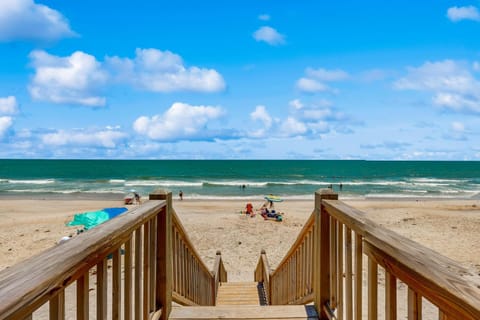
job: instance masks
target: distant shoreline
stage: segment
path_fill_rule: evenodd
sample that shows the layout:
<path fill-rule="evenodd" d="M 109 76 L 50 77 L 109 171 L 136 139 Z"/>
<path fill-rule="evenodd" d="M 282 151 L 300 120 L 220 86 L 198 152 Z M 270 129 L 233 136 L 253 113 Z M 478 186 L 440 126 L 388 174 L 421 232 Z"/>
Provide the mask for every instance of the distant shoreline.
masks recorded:
<path fill-rule="evenodd" d="M 90 200 L 123 201 L 125 194 L 121 193 L 88 193 L 84 192 L 68 193 L 6 193 L 0 192 L 0 200 L 66 200 Z M 350 195 L 344 197 L 339 192 L 339 200 L 346 201 L 372 201 L 376 202 L 387 201 L 441 201 L 458 200 L 463 201 L 474 200 L 478 200 L 480 197 L 472 197 L 468 198 L 462 197 L 411 197 L 407 197 L 400 195 L 397 197 L 392 195 L 383 197 L 379 196 L 363 196 L 353 197 Z M 212 201 L 217 202 L 226 201 L 230 202 L 241 201 L 264 201 L 264 194 L 240 197 L 220 196 L 189 197 L 185 195 L 183 201 L 194 202 L 199 202 Z M 310 198 L 284 197 L 284 201 L 292 201 L 309 202 L 314 201 L 314 193 Z M 181 201 L 176 193 L 172 193 L 174 202 Z M 141 194 L 142 200 L 147 200 L 149 195 L 147 194 Z"/>

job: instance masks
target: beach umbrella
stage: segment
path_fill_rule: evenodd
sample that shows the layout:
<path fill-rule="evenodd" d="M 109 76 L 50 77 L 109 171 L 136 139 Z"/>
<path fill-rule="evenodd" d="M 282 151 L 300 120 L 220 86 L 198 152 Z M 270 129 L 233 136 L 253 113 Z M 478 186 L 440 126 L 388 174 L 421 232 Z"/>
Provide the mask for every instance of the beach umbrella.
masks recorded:
<path fill-rule="evenodd" d="M 267 195 L 269 196 L 265 196 L 264 199 L 268 200 L 266 201 L 277 202 L 281 202 L 284 200 L 281 197 L 273 195 Z"/>

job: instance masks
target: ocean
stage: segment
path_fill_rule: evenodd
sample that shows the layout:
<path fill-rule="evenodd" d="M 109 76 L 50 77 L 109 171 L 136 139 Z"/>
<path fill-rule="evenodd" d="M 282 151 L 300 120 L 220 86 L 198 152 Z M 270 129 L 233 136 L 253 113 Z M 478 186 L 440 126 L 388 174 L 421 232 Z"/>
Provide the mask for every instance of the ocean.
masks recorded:
<path fill-rule="evenodd" d="M 344 199 L 369 198 L 447 198 L 476 199 L 480 198 L 480 162 L 452 161 L 397 161 L 291 160 L 0 160 L 0 196 L 31 195 L 71 195 L 72 197 L 82 195 L 116 195 L 120 197 L 134 189 L 144 197 L 157 188 L 171 190 L 176 198 L 181 189 L 186 199 L 240 199 L 273 194 L 289 199 L 312 199 L 316 190 L 330 186 Z"/>

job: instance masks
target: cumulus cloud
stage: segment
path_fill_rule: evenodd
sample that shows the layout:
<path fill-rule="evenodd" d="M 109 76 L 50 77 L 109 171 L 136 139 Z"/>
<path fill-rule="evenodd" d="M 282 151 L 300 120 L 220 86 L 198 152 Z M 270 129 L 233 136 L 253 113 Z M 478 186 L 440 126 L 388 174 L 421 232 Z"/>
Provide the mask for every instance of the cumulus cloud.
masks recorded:
<path fill-rule="evenodd" d="M 9 115 L 10 115 L 14 114 L 18 112 L 18 104 L 15 96 L 9 96 L 5 98 L 0 98 L 0 114 Z"/>
<path fill-rule="evenodd" d="M 456 22 L 463 20 L 469 20 L 480 21 L 480 14 L 478 10 L 475 6 L 465 6 L 461 7 L 453 6 L 455 7 L 450 7 L 447 11 L 447 16 L 451 21 Z"/>
<path fill-rule="evenodd" d="M 186 67 L 181 57 L 178 55 L 169 51 L 163 51 L 156 49 L 136 49 L 136 54 L 135 58 L 107 57 L 106 62 L 109 68 L 115 75 L 118 81 L 130 83 L 142 89 L 157 92 L 189 91 L 208 92 L 215 92 L 225 90 L 225 82 L 222 76 L 214 69 L 201 68 L 196 66 Z"/>
<path fill-rule="evenodd" d="M 45 41 L 57 40 L 61 38 L 74 36 L 75 34 L 70 28 L 68 21 L 61 13 L 44 5 L 38 4 L 31 0 L 2 0 L 0 3 L 0 41 L 27 40 L 40 40 Z"/>
<path fill-rule="evenodd" d="M 472 74 L 473 66 L 467 63 L 449 60 L 434 62 L 427 62 L 417 68 L 408 68 L 408 74 L 394 83 L 394 88 L 401 90 L 412 90 L 430 92 L 432 95 L 432 103 L 437 106 L 455 111 L 466 112 L 480 113 L 480 81 Z"/>
<path fill-rule="evenodd" d="M 253 131 L 249 131 L 251 137 L 262 138 L 260 137 L 265 137 L 268 131 L 272 126 L 273 120 L 272 118 L 266 109 L 266 107 L 262 105 L 258 105 L 252 113 L 250 113 L 250 118 L 254 121 L 259 121 L 263 124 L 259 127 L 259 129 Z"/>
<path fill-rule="evenodd" d="M 41 50 L 37 50 L 30 53 L 31 64 L 35 70 L 29 89 L 30 94 L 34 99 L 59 103 L 65 103 L 78 104 L 88 106 L 103 106 L 107 103 L 105 98 L 97 94 L 99 88 L 103 87 L 107 79 L 107 74 L 102 70 L 100 62 L 93 56 L 80 51 L 76 51 L 70 56 L 62 57 L 51 55 Z"/>
<path fill-rule="evenodd" d="M 186 140 L 199 140 L 211 138 L 211 132 L 207 127 L 209 121 L 220 118 L 224 113 L 223 109 L 219 107 L 207 106 L 194 106 L 184 103 L 176 102 L 162 115 L 155 115 L 151 117 L 146 116 L 142 116 L 136 119 L 133 125 L 134 130 L 139 134 L 148 136 L 150 139 L 163 141 Z"/>
<path fill-rule="evenodd" d="M 288 137 L 297 136 L 301 135 L 306 134 L 308 129 L 306 125 L 302 122 L 292 117 L 288 117 L 284 122 L 282 122 L 280 129 L 282 135 Z"/>
<path fill-rule="evenodd" d="M 256 30 L 253 34 L 254 39 L 259 42 L 263 42 L 262 41 L 274 46 L 279 45 L 285 44 L 285 36 L 281 34 L 275 29 L 271 27 L 267 26 L 263 26 Z"/>
<path fill-rule="evenodd" d="M 13 119 L 11 117 L 7 116 L 4 116 L 0 117 L 0 138 L 3 138 L 8 130 L 9 130 L 13 123 Z"/>
<path fill-rule="evenodd" d="M 296 81 L 296 86 L 300 91 L 308 93 L 324 92 L 327 91 L 335 92 L 337 91 L 326 84 L 329 82 L 335 82 L 347 80 L 351 76 L 346 72 L 340 69 L 330 70 L 319 68 L 320 69 L 307 68 L 305 71 L 305 76 Z"/>
<path fill-rule="evenodd" d="M 114 130 L 102 129 L 104 130 L 96 130 L 92 131 L 88 130 L 82 130 L 68 131 L 60 130 L 42 135 L 41 139 L 44 144 L 51 146 L 85 146 L 90 147 L 113 148 L 117 147 L 118 144 L 126 139 L 127 134 L 123 132 Z"/>

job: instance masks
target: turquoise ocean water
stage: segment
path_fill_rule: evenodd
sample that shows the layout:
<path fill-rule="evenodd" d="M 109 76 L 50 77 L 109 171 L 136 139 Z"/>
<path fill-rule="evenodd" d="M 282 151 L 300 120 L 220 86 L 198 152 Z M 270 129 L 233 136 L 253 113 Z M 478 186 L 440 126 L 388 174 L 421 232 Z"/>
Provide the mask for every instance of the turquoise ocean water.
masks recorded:
<path fill-rule="evenodd" d="M 312 199 L 316 190 L 327 187 L 331 184 L 334 190 L 339 192 L 341 198 L 389 198 L 393 197 L 410 198 L 480 198 L 480 162 L 378 161 L 250 160 L 71 160 L 0 160 L 0 196 L 56 194 L 83 195 L 117 194 L 120 196 L 133 189 L 144 196 L 158 188 L 171 190 L 176 196 L 181 189 L 186 198 L 211 199 L 239 199 L 268 194 L 275 194 L 286 198 L 303 199 Z"/>

